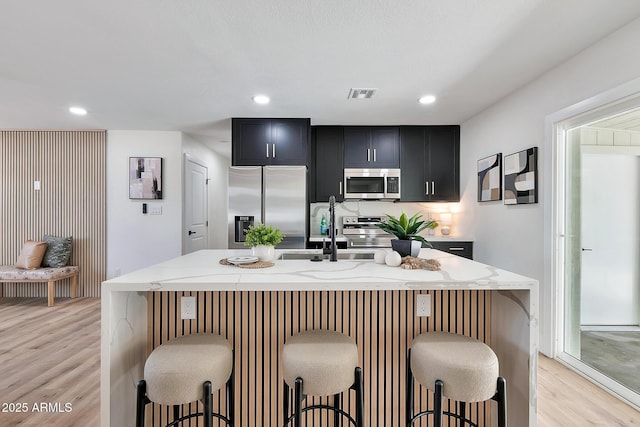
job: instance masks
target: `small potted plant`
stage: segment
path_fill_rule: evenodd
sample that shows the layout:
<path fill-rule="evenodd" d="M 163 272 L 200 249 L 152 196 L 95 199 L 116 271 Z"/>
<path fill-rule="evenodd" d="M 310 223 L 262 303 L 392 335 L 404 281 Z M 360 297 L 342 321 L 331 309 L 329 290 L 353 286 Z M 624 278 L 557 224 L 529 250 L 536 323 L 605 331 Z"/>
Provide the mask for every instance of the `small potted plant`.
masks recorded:
<path fill-rule="evenodd" d="M 402 256 L 418 256 L 423 243 L 432 248 L 430 243 L 422 236 L 418 234 L 425 229 L 432 229 L 438 226 L 438 222 L 431 220 L 421 220 L 422 214 L 417 213 L 410 218 L 403 212 L 398 219 L 392 215 L 387 215 L 387 219 L 378 225 L 379 228 L 388 233 L 395 235 L 398 238 L 391 241 L 392 249 L 396 251 Z"/>
<path fill-rule="evenodd" d="M 275 246 L 283 240 L 284 236 L 280 230 L 271 226 L 267 226 L 263 224 L 259 223 L 257 225 L 253 225 L 246 229 L 246 236 L 244 245 L 252 248 L 253 255 L 258 257 L 262 261 L 272 261 L 275 256 Z"/>

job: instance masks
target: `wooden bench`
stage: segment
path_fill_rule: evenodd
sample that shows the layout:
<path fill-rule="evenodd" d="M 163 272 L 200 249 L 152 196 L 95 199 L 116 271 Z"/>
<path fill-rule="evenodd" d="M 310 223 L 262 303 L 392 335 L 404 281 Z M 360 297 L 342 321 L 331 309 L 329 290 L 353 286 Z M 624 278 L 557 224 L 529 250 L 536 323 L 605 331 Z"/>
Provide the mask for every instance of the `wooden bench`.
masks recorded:
<path fill-rule="evenodd" d="M 71 278 L 71 298 L 75 298 L 77 290 L 77 281 L 79 270 L 79 266 L 67 266 L 59 268 L 54 268 L 48 267 L 29 270 L 17 268 L 12 266 L 0 266 L 0 298 L 3 298 L 3 288 L 2 283 L 48 283 L 48 307 L 54 306 L 54 298 L 55 294 L 54 287 L 55 282 L 65 279 Z"/>

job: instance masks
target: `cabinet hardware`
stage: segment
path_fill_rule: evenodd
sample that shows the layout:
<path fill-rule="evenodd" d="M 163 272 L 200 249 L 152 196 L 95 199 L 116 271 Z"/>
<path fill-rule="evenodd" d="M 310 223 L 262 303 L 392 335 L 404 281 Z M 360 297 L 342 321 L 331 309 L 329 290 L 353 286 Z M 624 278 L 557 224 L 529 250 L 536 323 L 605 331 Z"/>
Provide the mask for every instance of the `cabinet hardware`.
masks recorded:
<path fill-rule="evenodd" d="M 341 180 L 339 183 L 339 195 L 342 195 L 343 189 L 343 183 Z"/>
<path fill-rule="evenodd" d="M 374 147 L 373 152 L 373 161 L 375 162 L 377 161 L 376 150 Z"/>
<path fill-rule="evenodd" d="M 592 248 L 582 248 L 582 251 L 590 251 L 588 252 L 592 251 Z"/>
<path fill-rule="evenodd" d="M 371 161 L 370 154 L 371 154 L 370 151 L 372 150 L 368 149 L 367 150 L 367 162 L 370 162 Z"/>
<path fill-rule="evenodd" d="M 449 247 L 448 249 L 451 251 L 463 251 L 466 249 L 462 247 Z"/>
<path fill-rule="evenodd" d="M 429 193 L 429 187 L 428 182 L 425 182 L 425 195 L 427 195 L 428 197 Z"/>
<path fill-rule="evenodd" d="M 269 158 L 269 145 L 267 142 L 266 147 L 266 158 Z"/>
<path fill-rule="evenodd" d="M 432 185 L 431 190 L 431 194 L 434 195 L 435 195 L 435 185 L 433 180 L 431 183 Z"/>
<path fill-rule="evenodd" d="M 272 157 L 275 158 L 276 156 L 276 145 L 274 142 L 272 145 Z"/>

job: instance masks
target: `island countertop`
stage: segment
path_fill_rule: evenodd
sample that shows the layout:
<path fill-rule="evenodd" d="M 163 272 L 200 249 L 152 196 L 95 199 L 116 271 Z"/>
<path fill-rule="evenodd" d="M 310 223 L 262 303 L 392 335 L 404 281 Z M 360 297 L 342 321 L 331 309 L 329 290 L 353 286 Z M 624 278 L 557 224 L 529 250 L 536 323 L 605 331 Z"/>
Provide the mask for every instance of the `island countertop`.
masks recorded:
<path fill-rule="evenodd" d="M 212 290 L 223 291 L 256 290 L 279 291 L 304 290 L 404 290 L 429 289 L 529 289 L 538 285 L 536 280 L 504 270 L 433 249 L 422 249 L 419 257 L 440 261 L 441 269 L 437 271 L 411 270 L 376 263 L 371 259 L 343 259 L 333 262 L 327 260 L 312 262 L 308 260 L 276 259 L 272 267 L 252 269 L 220 264 L 221 259 L 233 256 L 250 255 L 250 250 L 203 250 L 177 258 L 103 282 L 103 286 L 115 291 L 122 290 L 150 291 L 165 290 L 190 290 L 197 291 Z M 276 258 L 285 253 L 312 252 L 320 255 L 321 251 L 276 250 Z M 361 249 L 338 250 L 342 253 L 361 253 L 372 251 Z"/>
<path fill-rule="evenodd" d="M 158 311 L 162 322 L 169 320 L 169 325 L 181 325 L 188 321 L 178 318 L 180 295 L 214 295 L 221 301 L 233 300 L 236 311 L 229 305 L 206 308 L 205 313 L 226 313 L 221 320 L 235 331 L 250 330 L 264 315 L 270 318 L 279 338 L 275 343 L 272 336 L 255 335 L 253 339 L 264 342 L 263 354 L 230 331 L 227 337 L 237 348 L 237 381 L 248 381 L 244 394 L 251 390 L 251 384 L 264 384 L 275 396 L 281 393 L 279 379 L 255 378 L 251 365 L 265 359 L 274 361 L 270 372 L 277 372 L 279 350 L 292 323 L 284 320 L 285 312 L 309 319 L 309 310 L 316 310 L 316 306 L 288 303 L 306 295 L 324 295 L 340 307 L 345 318 L 320 327 L 356 327 L 351 332 L 369 343 L 390 340 L 386 347 L 366 346 L 362 356 L 365 363 L 372 364 L 377 352 L 391 354 L 390 358 L 379 357 L 377 366 L 366 365 L 367 381 L 372 382 L 377 374 L 394 378 L 414 334 L 433 328 L 474 335 L 481 327 L 480 335 L 488 339 L 500 362 L 500 372 L 508 381 L 508 418 L 511 425 L 536 426 L 536 390 L 538 339 L 538 281 L 524 276 L 434 249 L 421 249 L 420 257 L 440 261 L 441 270 L 409 270 L 375 263 L 373 259 L 345 259 L 317 262 L 301 259 L 276 259 L 272 267 L 252 269 L 220 264 L 220 260 L 227 257 L 249 255 L 251 250 L 202 250 L 108 280 L 102 283 L 101 398 L 101 426 L 134 426 L 136 382 L 142 378 L 145 361 L 159 333 L 156 328 Z M 381 389 L 371 382 L 367 396 L 372 399 L 366 417 L 381 417 L 376 408 L 396 408 L 403 394 L 401 374 L 396 384 L 388 384 Z M 433 296 L 462 295 L 458 301 L 432 298 L 432 316 L 429 321 L 415 320 L 414 307 L 415 294 L 428 293 Z M 239 408 L 237 414 L 248 425 L 252 425 L 251 411 L 270 411 L 271 424 L 276 425 L 281 421 L 280 404 L 272 410 L 268 406 Z M 189 333 L 196 333 L 213 319 L 201 317 L 188 325 Z M 326 314 L 311 313 L 312 318 L 327 319 L 327 312 L 338 318 L 338 309 L 329 304 L 323 306 Z M 402 425 L 402 408 L 384 425 Z M 321 250 L 276 250 L 276 256 L 300 252 L 322 253 Z M 170 294 L 171 308 L 158 307 L 156 301 Z M 257 307 L 252 301 L 264 298 L 271 302 L 260 303 L 259 314 L 251 314 Z M 177 328 L 171 336 L 163 326 L 161 341 L 177 335 Z M 338 253 L 373 252 L 365 249 L 346 249 Z M 458 330 L 461 324 L 475 325 L 473 330 Z M 476 298 L 488 301 L 487 305 L 477 305 Z M 346 300 L 357 305 L 347 310 Z M 401 300 L 399 307 L 390 304 Z"/>

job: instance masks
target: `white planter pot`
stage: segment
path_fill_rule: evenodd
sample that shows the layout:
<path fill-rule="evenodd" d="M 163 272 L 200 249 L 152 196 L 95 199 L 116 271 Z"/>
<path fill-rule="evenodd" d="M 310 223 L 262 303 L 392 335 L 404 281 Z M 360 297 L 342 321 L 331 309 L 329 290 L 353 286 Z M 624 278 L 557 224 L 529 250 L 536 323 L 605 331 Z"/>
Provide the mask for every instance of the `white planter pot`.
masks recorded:
<path fill-rule="evenodd" d="M 268 245 L 258 245 L 252 248 L 252 255 L 258 257 L 260 261 L 273 261 L 275 257 L 275 247 Z"/>

